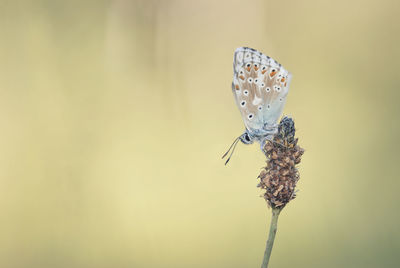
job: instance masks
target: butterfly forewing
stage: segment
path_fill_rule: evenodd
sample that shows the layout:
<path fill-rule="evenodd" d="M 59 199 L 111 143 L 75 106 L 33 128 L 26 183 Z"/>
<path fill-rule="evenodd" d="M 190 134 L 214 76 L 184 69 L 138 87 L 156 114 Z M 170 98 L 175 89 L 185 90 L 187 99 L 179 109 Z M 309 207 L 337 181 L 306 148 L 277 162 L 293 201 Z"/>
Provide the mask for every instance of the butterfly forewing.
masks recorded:
<path fill-rule="evenodd" d="M 251 48 L 242 47 L 237 49 L 234 56 L 234 74 L 232 86 L 232 90 L 236 101 L 247 129 L 255 131 L 266 127 L 275 125 L 281 114 L 283 109 L 288 91 L 291 78 L 290 73 L 283 68 L 279 63 L 267 56 Z"/>

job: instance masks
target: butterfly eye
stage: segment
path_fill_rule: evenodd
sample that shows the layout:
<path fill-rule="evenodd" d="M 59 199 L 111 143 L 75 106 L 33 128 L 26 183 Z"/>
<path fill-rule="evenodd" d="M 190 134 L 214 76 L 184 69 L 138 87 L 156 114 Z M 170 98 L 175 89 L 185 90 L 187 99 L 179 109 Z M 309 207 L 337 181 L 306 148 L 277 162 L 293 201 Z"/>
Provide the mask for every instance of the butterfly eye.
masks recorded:
<path fill-rule="evenodd" d="M 253 80 L 250 76 L 250 78 L 248 78 L 248 82 L 251 83 L 253 82 Z"/>
<path fill-rule="evenodd" d="M 242 75 L 244 73 L 242 69 L 239 73 L 240 74 Z"/>
<path fill-rule="evenodd" d="M 259 110 L 261 111 L 262 110 L 262 106 L 259 106 L 258 109 Z"/>
<path fill-rule="evenodd" d="M 282 98 L 279 99 L 282 103 L 283 99 Z"/>
<path fill-rule="evenodd" d="M 244 96 L 245 94 L 247 96 L 249 92 L 247 91 L 249 90 L 245 90 L 244 92 Z"/>
<path fill-rule="evenodd" d="M 249 121 L 250 120 L 253 118 L 253 114 L 249 114 L 248 117 Z"/>
<path fill-rule="evenodd" d="M 260 81 L 257 79 L 255 79 L 254 82 L 256 84 Z"/>
<path fill-rule="evenodd" d="M 250 58 L 250 53 L 248 51 L 245 55 L 245 58 Z"/>
<path fill-rule="evenodd" d="M 267 87 L 266 90 L 268 93 L 270 91 L 270 87 Z"/>
<path fill-rule="evenodd" d="M 248 63 L 247 62 L 246 67 L 250 67 L 251 65 L 252 64 Z"/>
<path fill-rule="evenodd" d="M 268 103 L 267 108 L 268 109 L 270 109 L 270 105 Z"/>
<path fill-rule="evenodd" d="M 243 101 L 239 104 L 243 107 L 244 107 L 246 103 L 246 101 Z"/>
<path fill-rule="evenodd" d="M 261 83 L 261 87 L 264 87 L 265 85 L 265 83 Z"/>

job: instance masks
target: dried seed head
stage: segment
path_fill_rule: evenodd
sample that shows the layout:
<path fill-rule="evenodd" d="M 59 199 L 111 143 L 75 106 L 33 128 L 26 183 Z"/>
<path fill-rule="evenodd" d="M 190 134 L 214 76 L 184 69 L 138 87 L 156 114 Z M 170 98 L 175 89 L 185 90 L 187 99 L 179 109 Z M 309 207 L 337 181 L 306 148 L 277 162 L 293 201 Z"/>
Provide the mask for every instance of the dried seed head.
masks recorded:
<path fill-rule="evenodd" d="M 296 184 L 299 179 L 299 173 L 295 165 L 300 163 L 304 150 L 296 144 L 298 140 L 295 136 L 295 132 L 294 121 L 288 117 L 284 117 L 279 124 L 277 133 L 274 137 L 273 141 L 267 141 L 263 148 L 265 154 L 267 158 L 267 166 L 263 168 L 259 176 L 260 180 L 259 187 L 265 190 L 264 196 L 269 206 L 276 208 L 278 207 L 282 208 L 291 200 L 295 198 L 295 192 Z"/>

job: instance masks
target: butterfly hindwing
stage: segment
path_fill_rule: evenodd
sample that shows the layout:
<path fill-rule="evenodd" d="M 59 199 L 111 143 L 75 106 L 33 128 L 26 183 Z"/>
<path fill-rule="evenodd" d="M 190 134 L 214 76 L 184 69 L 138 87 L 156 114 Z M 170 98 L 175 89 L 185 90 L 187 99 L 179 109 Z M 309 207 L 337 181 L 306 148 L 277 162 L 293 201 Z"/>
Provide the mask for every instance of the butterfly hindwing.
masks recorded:
<path fill-rule="evenodd" d="M 279 63 L 267 56 L 251 48 L 242 47 L 237 49 L 234 56 L 234 74 L 232 86 L 232 90 L 237 104 L 241 113 L 244 122 L 247 129 L 252 130 L 264 129 L 265 125 L 270 126 L 274 125 L 281 115 L 289 88 L 291 77 L 290 73 L 283 68 Z"/>

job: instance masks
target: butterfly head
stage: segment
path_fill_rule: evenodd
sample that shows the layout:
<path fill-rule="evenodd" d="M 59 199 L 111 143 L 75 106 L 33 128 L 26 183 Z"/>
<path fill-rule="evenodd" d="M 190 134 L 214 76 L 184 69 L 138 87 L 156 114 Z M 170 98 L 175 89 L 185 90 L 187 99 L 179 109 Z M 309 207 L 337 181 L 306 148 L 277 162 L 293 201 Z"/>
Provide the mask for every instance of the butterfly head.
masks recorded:
<path fill-rule="evenodd" d="M 251 144 L 254 142 L 254 138 L 249 134 L 247 130 L 241 135 L 242 136 L 237 137 L 227 151 L 222 157 L 223 158 L 224 158 L 231 152 L 225 163 L 225 165 L 227 164 L 232 156 L 235 149 L 239 141 L 239 139 L 242 143 L 247 144 Z"/>
<path fill-rule="evenodd" d="M 247 129 L 239 138 L 242 143 L 247 144 L 252 144 L 254 142 L 254 138 L 250 135 L 249 134 L 247 131 Z"/>

